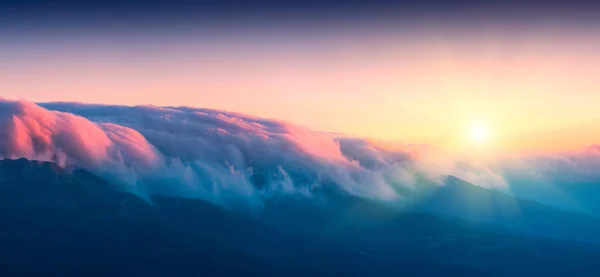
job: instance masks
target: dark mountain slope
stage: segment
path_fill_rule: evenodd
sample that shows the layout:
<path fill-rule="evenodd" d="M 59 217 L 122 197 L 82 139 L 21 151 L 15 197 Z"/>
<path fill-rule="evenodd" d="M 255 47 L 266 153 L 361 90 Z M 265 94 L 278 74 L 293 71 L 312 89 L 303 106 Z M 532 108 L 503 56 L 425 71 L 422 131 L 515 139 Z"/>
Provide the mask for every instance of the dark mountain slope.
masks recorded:
<path fill-rule="evenodd" d="M 0 161 L 0 236 L 0 276 L 245 276 L 304 276 L 308 275 L 327 276 L 338 274 L 350 276 L 362 276 L 366 274 L 428 276 L 450 273 L 456 276 L 473 276 L 477 274 L 468 269 L 426 261 L 393 258 L 391 262 L 377 257 L 365 257 L 352 251 L 338 250 L 335 246 L 298 238 L 277 231 L 245 217 L 198 200 L 163 197 L 156 197 L 151 204 L 108 183 L 81 169 L 67 171 L 51 163 L 21 159 Z"/>
<path fill-rule="evenodd" d="M 387 259 L 394 258 L 436 262 L 470 268 L 482 273 L 500 276 L 565 276 L 571 274 L 582 276 L 592 276 L 600 273 L 600 268 L 595 260 L 600 258 L 600 246 L 596 244 L 570 241 L 550 240 L 532 236 L 524 236 L 502 227 L 456 219 L 444 219 L 426 214 L 408 211 L 400 212 L 393 206 L 356 198 L 348 198 L 336 203 L 334 208 L 308 203 L 292 205 L 279 204 L 276 209 L 270 209 L 266 220 L 274 227 L 303 236 L 311 237 L 315 240 L 323 241 L 349 251 L 355 251 L 365 256 Z"/>
<path fill-rule="evenodd" d="M 21 159 L 0 161 L 0 252 L 0 276 L 300 276 L 332 276 L 527 276 L 531 275 L 562 276 L 573 274 L 580 276 L 599 276 L 600 272 L 597 262 L 600 258 L 596 245 L 546 240 L 482 230 L 476 225 L 462 221 L 450 221 L 420 213 L 401 213 L 388 205 L 347 196 L 323 202 L 305 200 L 295 201 L 284 198 L 269 204 L 258 214 L 237 213 L 199 200 L 170 197 L 154 197 L 151 204 L 81 169 L 64 170 L 54 164 Z M 296 232 L 292 226 L 303 226 Z"/>
<path fill-rule="evenodd" d="M 209 275 L 252 276 L 277 273 L 276 269 L 249 255 L 208 239 L 166 229 L 154 216 L 154 207 L 133 195 L 119 191 L 116 187 L 81 169 L 68 172 L 52 163 L 40 162 L 20 159 L 0 161 L 0 221 L 3 227 L 0 233 L 1 248 L 0 253 L 0 276 L 128 276 L 146 275 L 153 276 L 190 275 Z"/>

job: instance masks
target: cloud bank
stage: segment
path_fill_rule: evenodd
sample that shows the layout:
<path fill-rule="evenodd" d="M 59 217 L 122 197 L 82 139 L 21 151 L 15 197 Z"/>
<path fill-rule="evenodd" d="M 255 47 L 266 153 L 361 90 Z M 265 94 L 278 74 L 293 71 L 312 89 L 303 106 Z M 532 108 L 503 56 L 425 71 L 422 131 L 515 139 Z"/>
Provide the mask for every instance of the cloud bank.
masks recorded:
<path fill-rule="evenodd" d="M 357 155 L 365 149 L 374 153 L 366 153 L 369 165 L 365 166 L 342 152 L 338 141 L 331 135 L 313 132 L 305 128 L 276 120 L 268 120 L 232 113 L 203 109 L 143 106 L 135 107 L 54 103 L 41 106 L 31 102 L 2 100 L 0 104 L 0 155 L 9 158 L 25 157 L 31 159 L 54 161 L 63 166 L 73 165 L 82 167 L 124 185 L 126 189 L 142 194 L 163 193 L 196 197 L 218 202 L 231 198 L 258 203 L 264 198 L 283 194 L 309 197 L 317 191 L 335 188 L 356 196 L 385 200 L 400 199 L 397 187 L 411 185 L 410 171 L 398 165 L 405 162 L 402 156 L 385 158 L 374 151 L 358 144 L 347 149 Z"/>
<path fill-rule="evenodd" d="M 53 103 L 37 104 L 25 101 L 0 100 L 0 157 L 21 158 L 55 161 L 63 166 L 80 166 L 123 186 L 127 190 L 147 197 L 153 194 L 164 194 L 199 198 L 223 205 L 248 204 L 260 207 L 265 199 L 277 197 L 318 197 L 324 193 L 335 191 L 382 201 L 401 201 L 417 189 L 418 180 L 424 178 L 441 185 L 444 175 L 454 175 L 477 185 L 506 191 L 535 199 L 537 194 L 532 192 L 558 187 L 561 193 L 536 200 L 564 202 L 574 196 L 563 192 L 567 184 L 585 180 L 588 184 L 598 180 L 596 170 L 600 164 L 598 147 L 580 153 L 538 157 L 524 157 L 511 161 L 498 161 L 488 164 L 477 164 L 462 162 L 427 149 L 408 147 L 386 147 L 368 140 L 312 131 L 286 122 L 215 110 L 184 107 L 128 106 L 113 106 L 72 103 Z M 554 199 L 555 195 L 569 196 L 564 199 Z"/>

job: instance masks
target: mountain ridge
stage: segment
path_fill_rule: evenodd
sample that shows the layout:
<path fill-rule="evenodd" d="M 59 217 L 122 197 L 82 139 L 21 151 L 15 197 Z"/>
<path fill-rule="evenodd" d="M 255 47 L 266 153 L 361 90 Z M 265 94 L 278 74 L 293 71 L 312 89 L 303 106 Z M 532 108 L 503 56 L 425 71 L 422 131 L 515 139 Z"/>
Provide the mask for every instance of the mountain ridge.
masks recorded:
<path fill-rule="evenodd" d="M 464 224 L 423 213 L 399 213 L 388 206 L 358 198 L 351 198 L 323 206 L 309 206 L 305 201 L 291 205 L 302 209 L 291 214 L 277 206 L 264 208 L 286 217 L 287 221 L 276 218 L 270 222 L 264 218 L 232 211 L 202 200 L 158 195 L 148 202 L 84 171 L 64 171 L 46 162 L 12 161 L 0 161 L 0 176 L 14 175 L 12 179 L 0 179 L 0 222 L 7 227 L 0 231 L 0 272 L 5 276 L 17 275 L 40 276 L 52 271 L 56 275 L 74 274 L 92 276 L 85 268 L 97 270 L 97 276 L 114 276 L 116 272 L 168 277 L 173 271 L 185 276 L 201 274 L 205 276 L 328 276 L 339 273 L 349 276 L 382 275 L 437 276 L 441 275 L 464 276 L 515 276 L 537 274 L 549 276 L 582 275 L 582 268 L 594 272 L 596 262 L 600 257 L 600 246 L 544 239 L 495 230 L 489 231 L 472 224 Z M 24 169 L 39 169 L 6 172 L 6 164 L 17 163 Z M 306 228 L 301 232 L 295 232 L 286 224 L 294 221 Z M 40 264 L 38 272 L 24 269 L 28 262 Z M 58 203 L 37 202 L 43 196 L 58 199 Z M 547 262 L 558 259 L 562 262 L 549 267 Z M 41 190 L 35 197 L 28 197 L 34 189 Z M 314 216 L 322 216 L 314 223 Z M 22 184 L 25 189 L 14 189 Z M 57 253 L 50 256 L 42 253 Z"/>

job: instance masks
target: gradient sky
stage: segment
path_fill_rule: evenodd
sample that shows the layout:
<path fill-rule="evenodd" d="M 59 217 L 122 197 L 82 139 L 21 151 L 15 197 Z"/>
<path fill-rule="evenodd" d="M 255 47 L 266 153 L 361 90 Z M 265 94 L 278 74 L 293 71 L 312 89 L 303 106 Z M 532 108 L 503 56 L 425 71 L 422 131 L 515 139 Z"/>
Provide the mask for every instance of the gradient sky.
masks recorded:
<path fill-rule="evenodd" d="M 35 1 L 2 1 L 0 8 L 0 96 L 35 101 L 74 101 L 113 104 L 183 105 L 221 109 L 294 122 L 313 129 L 408 143 L 428 144 L 455 149 L 469 146 L 467 133 L 471 125 L 486 125 L 491 135 L 485 148 L 505 151 L 550 151 L 578 149 L 600 142 L 600 21 L 597 7 L 579 0 L 565 4 L 552 1 L 521 2 L 515 1 L 460 1 L 456 5 L 434 0 L 415 5 L 410 1 L 291 1 L 284 4 L 276 1 L 124 1 Z"/>

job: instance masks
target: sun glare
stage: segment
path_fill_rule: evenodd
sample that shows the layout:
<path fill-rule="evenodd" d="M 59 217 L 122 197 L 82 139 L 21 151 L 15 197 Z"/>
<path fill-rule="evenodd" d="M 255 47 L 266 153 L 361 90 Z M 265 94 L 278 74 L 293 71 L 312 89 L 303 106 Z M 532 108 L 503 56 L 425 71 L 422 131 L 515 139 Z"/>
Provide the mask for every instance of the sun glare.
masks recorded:
<path fill-rule="evenodd" d="M 489 130 L 485 125 L 479 124 L 477 125 L 473 125 L 470 129 L 468 134 L 471 141 L 472 142 L 478 144 L 482 144 L 489 140 Z"/>

